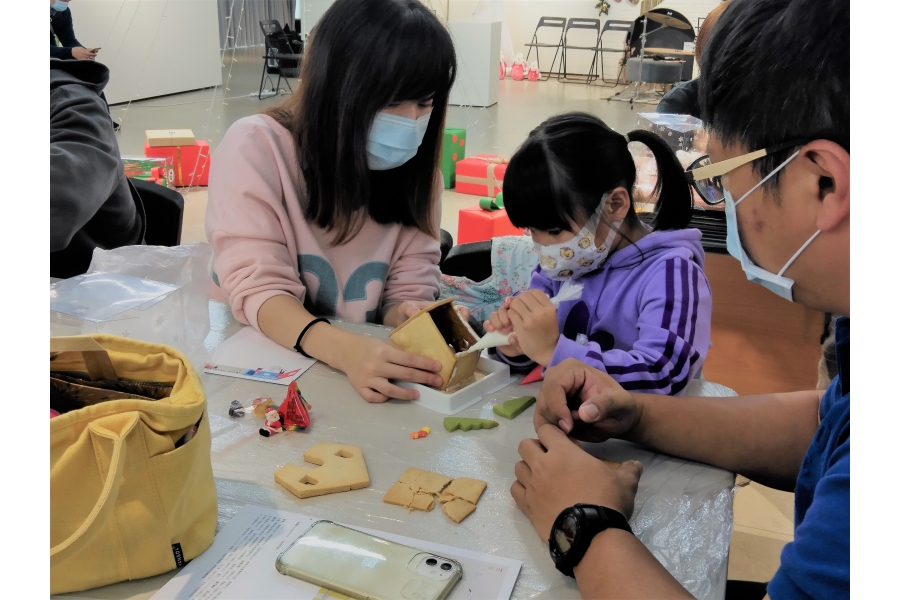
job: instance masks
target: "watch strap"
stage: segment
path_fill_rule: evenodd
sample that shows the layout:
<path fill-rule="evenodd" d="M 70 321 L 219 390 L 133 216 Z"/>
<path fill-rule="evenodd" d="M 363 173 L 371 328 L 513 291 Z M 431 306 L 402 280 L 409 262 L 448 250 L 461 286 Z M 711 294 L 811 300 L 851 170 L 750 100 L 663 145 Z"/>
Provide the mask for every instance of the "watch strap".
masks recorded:
<path fill-rule="evenodd" d="M 574 577 L 574 569 L 580 562 L 589 548 L 594 537 L 609 528 L 620 529 L 633 534 L 627 519 L 622 513 L 609 508 L 595 505 L 577 504 L 562 512 L 554 524 L 550 541 L 551 555 L 558 571 L 570 577 Z M 563 519 L 570 511 L 579 511 L 582 517 L 580 521 L 581 525 L 574 540 L 568 552 L 560 554 L 554 550 L 555 545 L 553 532 Z"/>

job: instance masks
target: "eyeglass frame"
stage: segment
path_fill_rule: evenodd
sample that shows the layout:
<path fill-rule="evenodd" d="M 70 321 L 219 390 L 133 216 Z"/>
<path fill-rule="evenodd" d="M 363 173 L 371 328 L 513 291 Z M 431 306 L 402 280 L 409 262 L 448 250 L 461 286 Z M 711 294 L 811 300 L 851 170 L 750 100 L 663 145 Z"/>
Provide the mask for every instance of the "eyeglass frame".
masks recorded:
<path fill-rule="evenodd" d="M 696 181 L 724 176 L 739 167 L 780 151 L 807 144 L 810 140 L 804 139 L 784 143 L 751 152 L 701 167 L 693 168 L 696 164 L 705 159 L 710 159 L 708 154 L 696 159 L 685 172 L 685 176 L 690 184 L 697 192 L 706 204 L 713 206 L 724 202 L 724 198 L 715 202 L 708 201 Z"/>

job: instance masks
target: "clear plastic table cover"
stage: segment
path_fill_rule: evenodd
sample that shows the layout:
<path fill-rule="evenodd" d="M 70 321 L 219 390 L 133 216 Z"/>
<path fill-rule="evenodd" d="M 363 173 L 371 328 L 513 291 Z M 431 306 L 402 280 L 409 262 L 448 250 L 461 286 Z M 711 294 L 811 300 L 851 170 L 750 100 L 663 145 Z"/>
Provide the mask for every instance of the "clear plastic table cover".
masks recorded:
<path fill-rule="evenodd" d="M 247 502 L 356 525 L 522 560 L 524 564 L 512 597 L 518 599 L 579 598 L 575 582 L 555 570 L 545 545 L 509 494 L 520 439 L 534 436 L 531 408 L 512 421 L 493 416 L 491 405 L 514 397 L 537 394 L 540 384 L 510 385 L 460 413 L 464 417 L 496 418 L 500 426 L 490 430 L 448 433 L 442 426 L 442 415 L 408 402 L 390 401 L 384 404 L 367 404 L 359 398 L 344 375 L 319 362 L 298 380 L 300 390 L 312 406 L 313 425 L 305 432 L 291 432 L 268 438 L 258 436 L 259 421 L 251 416 L 235 419 L 228 417 L 228 406 L 235 399 L 246 405 L 256 396 L 270 396 L 279 403 L 286 390 L 281 386 L 214 375 L 201 374 L 207 392 L 213 440 L 212 458 L 219 501 L 219 529 Z M 696 598 L 723 598 L 732 525 L 733 473 L 655 453 L 616 439 L 602 444 L 585 444 L 587 451 L 615 461 L 639 459 L 645 467 L 638 491 L 632 525 L 637 536 Z M 361 446 L 372 484 L 366 489 L 300 500 L 274 482 L 273 471 L 287 462 L 302 464 L 302 452 L 317 442 L 338 442 Z M 466 476 L 489 482 L 475 512 L 459 525 L 438 510 L 409 512 L 381 500 L 386 491 L 410 465 L 453 477 Z M 174 574 L 169 574 L 69 595 L 82 598 L 148 598 Z M 210 302 L 211 332 L 205 343 L 209 350 L 239 329 L 224 303 Z M 733 395 L 730 389 L 699 380 L 689 392 L 711 395 Z M 361 333 L 386 337 L 388 329 L 340 322 L 339 326 Z M 414 440 L 408 434 L 427 425 L 433 430 L 428 437 Z"/>

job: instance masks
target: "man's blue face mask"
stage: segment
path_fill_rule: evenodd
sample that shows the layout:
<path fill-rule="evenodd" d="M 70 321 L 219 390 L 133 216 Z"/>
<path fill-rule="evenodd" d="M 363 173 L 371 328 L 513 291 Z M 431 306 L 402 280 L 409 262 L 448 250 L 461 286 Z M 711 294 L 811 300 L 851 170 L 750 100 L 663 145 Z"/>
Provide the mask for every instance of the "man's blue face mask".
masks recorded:
<path fill-rule="evenodd" d="M 50 7 L 59 12 L 64 11 L 68 9 L 68 3 L 60 0 L 56 0 Z"/>
<path fill-rule="evenodd" d="M 415 120 L 395 115 L 380 112 L 376 115 L 369 133 L 367 148 L 369 168 L 373 170 L 387 170 L 399 167 L 413 158 L 424 138 L 430 118 L 431 112 Z"/>
<path fill-rule="evenodd" d="M 743 269 L 749 281 L 759 284 L 789 301 L 793 301 L 793 280 L 783 275 L 799 256 L 818 235 L 821 231 L 817 230 L 786 263 L 777 274 L 769 272 L 755 264 L 747 254 L 742 245 L 740 239 L 736 209 L 739 204 L 798 155 L 799 151 L 791 156 L 736 201 L 728 190 L 724 189 L 727 235 L 726 244 L 729 254 L 740 261 Z"/>

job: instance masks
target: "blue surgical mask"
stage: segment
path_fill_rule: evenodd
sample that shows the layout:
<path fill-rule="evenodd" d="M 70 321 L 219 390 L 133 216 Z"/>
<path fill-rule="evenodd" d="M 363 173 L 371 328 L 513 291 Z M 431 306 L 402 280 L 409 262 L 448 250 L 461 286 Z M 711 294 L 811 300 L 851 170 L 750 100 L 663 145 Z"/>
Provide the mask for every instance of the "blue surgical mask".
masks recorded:
<path fill-rule="evenodd" d="M 51 8 L 59 12 L 64 11 L 68 9 L 68 3 L 60 0 L 56 0 L 51 6 Z"/>
<path fill-rule="evenodd" d="M 776 275 L 754 264 L 745 251 L 740 241 L 736 210 L 736 206 L 783 168 L 798 155 L 799 150 L 787 159 L 740 198 L 736 202 L 728 190 L 724 188 L 726 222 L 727 230 L 726 246 L 730 255 L 739 260 L 748 280 L 761 285 L 778 295 L 793 302 L 793 280 L 783 276 L 785 272 L 821 231 L 817 230 L 786 263 Z"/>
<path fill-rule="evenodd" d="M 403 165 L 415 156 L 426 132 L 431 114 L 424 115 L 416 120 L 380 112 L 376 115 L 369 133 L 367 148 L 369 168 L 373 170 L 389 170 Z"/>

